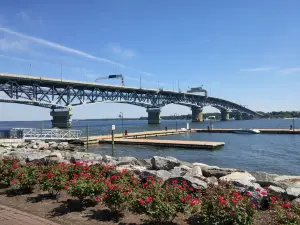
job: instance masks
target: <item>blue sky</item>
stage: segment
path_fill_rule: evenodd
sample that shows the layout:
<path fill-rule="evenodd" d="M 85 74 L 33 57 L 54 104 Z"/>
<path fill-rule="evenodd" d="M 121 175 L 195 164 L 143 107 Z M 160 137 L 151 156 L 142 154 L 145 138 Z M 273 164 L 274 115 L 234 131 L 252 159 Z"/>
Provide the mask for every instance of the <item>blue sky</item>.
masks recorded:
<path fill-rule="evenodd" d="M 165 89 L 177 89 L 177 82 L 179 78 L 181 89 L 186 91 L 189 87 L 203 85 L 212 96 L 219 97 L 245 105 L 254 110 L 268 111 L 279 110 L 299 110 L 298 101 L 300 94 L 298 88 L 300 84 L 300 14 L 300 2 L 296 0 L 276 1 L 240 1 L 236 0 L 222 1 L 181 1 L 177 0 L 153 1 L 130 0 L 126 1 L 60 1 L 26 1 L 2 0 L 0 11 L 0 71 L 51 77 L 60 77 L 62 64 L 63 78 L 86 81 L 94 81 L 96 77 L 121 72 L 125 77 L 125 84 L 129 86 L 139 86 L 139 78 L 142 77 L 142 87 L 157 88 L 158 84 Z M 134 106 L 113 104 L 98 104 L 74 108 L 74 118 L 95 118 L 116 117 L 120 111 L 124 111 L 124 117 L 137 117 L 146 115 L 145 109 Z M 48 110 L 34 107 L 0 103 L 0 120 L 13 120 L 50 119 Z M 188 107 L 170 105 L 162 108 L 162 115 L 191 113 Z M 120 84 L 119 80 L 105 81 L 105 83 Z M 204 111 L 216 111 L 215 109 L 207 107 Z"/>

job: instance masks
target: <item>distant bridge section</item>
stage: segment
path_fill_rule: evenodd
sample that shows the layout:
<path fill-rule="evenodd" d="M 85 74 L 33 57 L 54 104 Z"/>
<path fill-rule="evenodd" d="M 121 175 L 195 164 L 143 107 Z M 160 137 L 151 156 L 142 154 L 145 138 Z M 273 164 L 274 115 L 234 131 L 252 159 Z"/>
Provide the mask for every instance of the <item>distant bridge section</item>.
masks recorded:
<path fill-rule="evenodd" d="M 72 107 L 88 104 L 111 102 L 118 103 L 123 103 L 135 105 L 146 108 L 148 113 L 148 123 L 160 123 L 160 114 L 161 108 L 169 104 L 176 104 L 190 107 L 192 111 L 192 117 L 194 122 L 199 122 L 203 120 L 202 113 L 203 107 L 207 106 L 211 106 L 220 110 L 222 120 L 229 120 L 229 113 L 233 111 L 239 114 L 246 114 L 252 117 L 260 117 L 259 114 L 243 106 L 223 99 L 188 93 L 165 90 L 148 89 L 133 87 L 127 87 L 112 85 L 108 85 L 90 82 L 85 82 L 66 80 L 54 79 L 42 77 L 0 73 L 0 93 L 6 97 L 0 98 L 0 102 L 5 102 L 30 105 L 42 107 L 51 109 L 52 123 L 54 127 L 65 128 L 69 128 L 71 125 L 70 119 L 72 114 Z"/>

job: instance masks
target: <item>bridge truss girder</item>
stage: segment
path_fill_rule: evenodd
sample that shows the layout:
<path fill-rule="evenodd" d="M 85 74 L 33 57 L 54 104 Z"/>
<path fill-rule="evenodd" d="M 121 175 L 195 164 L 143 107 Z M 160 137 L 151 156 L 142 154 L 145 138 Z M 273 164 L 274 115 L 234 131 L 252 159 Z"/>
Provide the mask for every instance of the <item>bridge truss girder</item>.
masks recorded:
<path fill-rule="evenodd" d="M 64 108 L 68 107 L 101 102 L 108 102 L 125 103 L 139 106 L 147 108 L 161 108 L 164 106 L 172 103 L 181 105 L 203 107 L 209 105 L 216 108 L 229 111 L 234 110 L 254 116 L 260 116 L 255 112 L 235 103 L 221 99 L 212 97 L 207 97 L 199 95 L 166 91 L 155 91 L 147 89 L 137 89 L 123 88 L 111 86 L 103 86 L 95 85 L 94 87 L 74 84 L 75 85 L 55 82 L 49 83 L 37 82 L 35 80 L 25 83 L 13 78 L 5 81 L 0 80 L 0 92 L 5 93 L 8 98 L 7 100 L 2 100 L 2 102 L 9 101 L 7 102 L 32 105 L 48 108 Z"/>

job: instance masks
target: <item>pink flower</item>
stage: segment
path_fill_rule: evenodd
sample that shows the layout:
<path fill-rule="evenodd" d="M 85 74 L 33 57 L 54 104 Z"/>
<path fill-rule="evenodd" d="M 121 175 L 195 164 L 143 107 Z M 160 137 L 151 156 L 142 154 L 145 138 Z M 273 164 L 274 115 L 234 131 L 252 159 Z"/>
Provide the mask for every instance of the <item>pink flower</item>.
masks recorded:
<path fill-rule="evenodd" d="M 139 199 L 140 204 L 143 205 L 145 204 L 145 201 L 141 199 L 140 201 Z"/>
<path fill-rule="evenodd" d="M 14 179 L 10 182 L 15 183 L 17 183 L 17 181 L 18 180 Z"/>
<path fill-rule="evenodd" d="M 292 213 L 287 211 L 285 213 L 286 215 L 290 215 Z"/>
<path fill-rule="evenodd" d="M 267 194 L 267 192 L 266 191 L 262 191 L 261 194 L 261 195 L 266 196 Z"/>
<path fill-rule="evenodd" d="M 261 189 L 260 188 L 256 188 L 256 191 L 261 191 Z"/>
<path fill-rule="evenodd" d="M 250 192 L 246 192 L 246 196 L 249 197 L 251 196 L 251 193 Z"/>

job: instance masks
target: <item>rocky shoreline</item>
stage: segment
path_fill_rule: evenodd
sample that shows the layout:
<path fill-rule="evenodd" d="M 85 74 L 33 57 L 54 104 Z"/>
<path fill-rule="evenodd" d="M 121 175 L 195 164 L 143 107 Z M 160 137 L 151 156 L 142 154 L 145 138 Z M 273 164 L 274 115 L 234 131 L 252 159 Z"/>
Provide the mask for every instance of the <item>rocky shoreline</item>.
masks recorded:
<path fill-rule="evenodd" d="M 0 160 L 6 157 L 12 157 L 18 159 L 23 163 L 32 162 L 50 162 L 67 163 L 84 162 L 90 164 L 103 164 L 115 166 L 117 170 L 121 170 L 126 169 L 134 171 L 136 175 L 143 179 L 152 176 L 160 179 L 164 181 L 180 180 L 184 180 L 192 187 L 196 189 L 206 189 L 209 183 L 217 184 L 222 181 L 228 181 L 233 183 L 238 190 L 253 192 L 258 200 L 262 198 L 265 192 L 274 193 L 284 196 L 295 202 L 300 202 L 300 176 L 294 176 L 271 174 L 264 172 L 249 172 L 242 170 L 230 168 L 222 168 L 201 163 L 192 163 L 184 162 L 170 156 L 166 157 L 154 156 L 150 159 L 139 159 L 132 157 L 115 157 L 84 152 L 86 148 L 78 146 L 73 146 L 66 142 L 55 143 L 57 142 L 32 141 L 30 142 L 6 144 L 0 143 Z"/>

